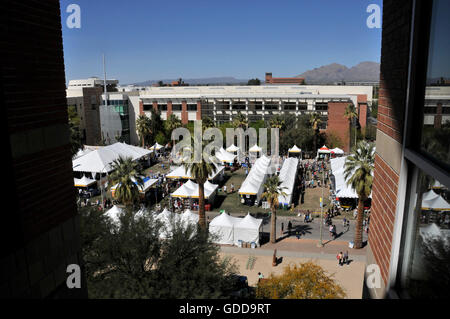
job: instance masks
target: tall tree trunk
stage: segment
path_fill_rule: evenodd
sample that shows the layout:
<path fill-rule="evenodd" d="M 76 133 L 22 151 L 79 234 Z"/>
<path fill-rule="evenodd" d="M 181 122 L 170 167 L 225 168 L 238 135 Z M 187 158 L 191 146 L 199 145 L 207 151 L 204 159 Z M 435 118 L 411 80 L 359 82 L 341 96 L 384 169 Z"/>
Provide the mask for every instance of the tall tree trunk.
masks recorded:
<path fill-rule="evenodd" d="M 271 209 L 271 225 L 270 242 L 272 243 L 276 243 L 276 211 L 275 207 L 272 206 Z"/>
<path fill-rule="evenodd" d="M 142 145 L 143 149 L 145 146 L 145 142 L 144 135 L 142 135 Z"/>
<path fill-rule="evenodd" d="M 358 207 L 357 209 L 358 213 L 357 217 L 355 233 L 354 242 L 354 246 L 357 250 L 358 249 L 362 248 L 362 241 L 363 229 L 364 209 L 364 199 L 360 198 L 358 200 Z"/>
<path fill-rule="evenodd" d="M 205 213 L 204 194 L 204 183 L 202 182 L 197 181 L 199 185 L 199 226 L 204 230 L 206 230 L 206 218 Z"/>

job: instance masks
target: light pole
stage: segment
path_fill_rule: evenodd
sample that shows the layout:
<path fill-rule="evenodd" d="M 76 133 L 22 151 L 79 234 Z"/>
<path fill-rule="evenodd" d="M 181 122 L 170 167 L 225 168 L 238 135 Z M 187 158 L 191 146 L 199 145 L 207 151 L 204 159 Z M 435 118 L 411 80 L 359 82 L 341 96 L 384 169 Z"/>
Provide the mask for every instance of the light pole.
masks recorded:
<path fill-rule="evenodd" d="M 318 247 L 323 247 L 323 239 L 322 241 L 323 235 L 323 216 L 324 194 L 324 176 L 325 176 L 324 172 L 324 168 L 322 167 L 323 168 L 322 173 L 323 180 L 322 183 L 322 196 L 320 200 L 321 210 L 320 230 L 320 242 L 318 243 Z"/>

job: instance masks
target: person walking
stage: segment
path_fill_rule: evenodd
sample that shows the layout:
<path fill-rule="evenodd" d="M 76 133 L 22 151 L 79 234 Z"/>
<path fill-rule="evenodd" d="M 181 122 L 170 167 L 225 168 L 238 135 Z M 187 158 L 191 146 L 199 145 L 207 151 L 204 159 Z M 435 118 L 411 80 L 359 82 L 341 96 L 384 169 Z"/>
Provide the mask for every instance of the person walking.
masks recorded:
<path fill-rule="evenodd" d="M 234 193 L 234 185 L 232 182 L 231 185 L 230 189 L 231 193 Z"/>
<path fill-rule="evenodd" d="M 292 225 L 291 221 L 289 221 L 288 224 L 288 235 L 290 236 L 291 235 Z"/>
<path fill-rule="evenodd" d="M 343 255 L 341 251 L 336 257 L 337 257 L 338 263 L 341 267 L 342 265 Z"/>
<path fill-rule="evenodd" d="M 282 221 L 281 226 L 281 233 L 284 234 L 284 224 Z"/>
<path fill-rule="evenodd" d="M 347 265 L 349 264 L 348 257 L 348 251 L 346 251 L 343 256 L 343 264 L 347 264 Z"/>
<path fill-rule="evenodd" d="M 264 277 L 262 273 L 260 272 L 258 272 L 258 283 L 262 280 L 260 279 L 264 279 Z"/>
<path fill-rule="evenodd" d="M 330 237 L 333 237 L 333 225 L 330 224 L 329 229 Z"/>

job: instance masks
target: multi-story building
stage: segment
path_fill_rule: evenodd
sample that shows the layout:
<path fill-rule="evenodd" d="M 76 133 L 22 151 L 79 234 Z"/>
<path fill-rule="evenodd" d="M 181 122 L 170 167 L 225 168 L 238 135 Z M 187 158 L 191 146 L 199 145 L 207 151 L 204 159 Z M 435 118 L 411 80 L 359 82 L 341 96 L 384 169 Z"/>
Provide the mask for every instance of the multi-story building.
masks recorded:
<path fill-rule="evenodd" d="M 448 44 L 450 6 L 447 0 L 423 0 L 405 1 L 383 0 L 383 13 L 381 67 L 375 162 L 367 253 L 368 272 L 366 280 L 369 296 L 376 298 L 449 298 L 448 286 L 450 275 L 448 266 L 450 223 L 450 143 L 450 94 L 443 80 L 436 84 L 435 78 L 450 79 L 449 48 Z"/>
<path fill-rule="evenodd" d="M 266 73 L 265 76 L 265 84 L 276 84 L 274 85 L 287 84 L 293 85 L 295 84 L 302 85 L 305 83 L 305 79 L 304 78 L 294 77 L 282 77 L 284 78 L 278 77 L 276 78 L 272 77 L 272 73 Z"/>
<path fill-rule="evenodd" d="M 344 118 L 345 109 L 350 104 L 355 105 L 358 112 L 361 127 L 365 127 L 367 119 L 367 109 L 372 100 L 372 86 L 311 86 L 271 85 L 269 86 L 200 86 L 178 87 L 151 87 L 139 92 L 139 105 L 135 105 L 135 116 L 144 115 L 150 115 L 150 110 L 154 109 L 159 111 L 163 120 L 167 119 L 170 114 L 175 114 L 185 125 L 190 121 L 199 120 L 206 116 L 212 119 L 216 124 L 220 124 L 232 121 L 233 117 L 240 112 L 246 116 L 250 122 L 262 120 L 268 120 L 276 114 L 290 114 L 298 118 L 301 114 L 316 112 L 321 113 L 322 119 L 321 129 L 327 132 L 334 132 L 344 143 L 344 150 L 349 151 L 349 135 L 350 129 L 348 120 Z"/>

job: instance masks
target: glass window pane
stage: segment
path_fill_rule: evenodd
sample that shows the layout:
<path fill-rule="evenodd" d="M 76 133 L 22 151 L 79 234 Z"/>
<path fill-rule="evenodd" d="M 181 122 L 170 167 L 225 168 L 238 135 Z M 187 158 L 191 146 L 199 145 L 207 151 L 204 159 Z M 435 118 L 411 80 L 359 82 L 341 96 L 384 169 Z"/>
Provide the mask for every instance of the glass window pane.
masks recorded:
<path fill-rule="evenodd" d="M 445 165 L 450 165 L 450 143 L 448 142 L 450 138 L 450 42 L 449 38 L 450 30 L 450 1 L 446 0 L 434 0 L 433 6 L 429 48 L 428 53 L 427 85 L 425 92 L 425 104 L 423 110 L 423 124 L 421 142 L 421 150 L 426 153 L 437 161 Z"/>
<path fill-rule="evenodd" d="M 408 223 L 406 229 L 403 275 L 404 287 L 411 298 L 442 298 L 450 296 L 449 286 L 450 281 L 450 193 L 447 187 L 420 170 L 415 179 L 414 183 L 416 191 L 411 194 L 412 209 L 408 215 Z"/>

